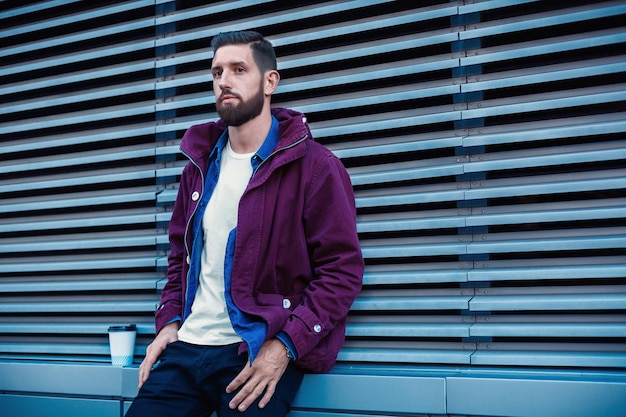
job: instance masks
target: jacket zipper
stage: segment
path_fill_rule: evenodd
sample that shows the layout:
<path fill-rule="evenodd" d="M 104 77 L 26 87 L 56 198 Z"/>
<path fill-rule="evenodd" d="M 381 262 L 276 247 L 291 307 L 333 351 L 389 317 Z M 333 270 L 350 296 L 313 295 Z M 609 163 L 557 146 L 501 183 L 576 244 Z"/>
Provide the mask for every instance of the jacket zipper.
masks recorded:
<path fill-rule="evenodd" d="M 187 238 L 190 227 L 189 227 L 194 217 L 200 202 L 204 193 L 205 180 L 203 171 L 200 166 L 196 163 L 194 159 L 181 149 L 181 153 L 187 157 L 193 165 L 197 168 L 200 173 L 201 179 L 201 190 L 198 202 L 195 206 L 193 211 L 187 221 L 185 229 L 184 238 L 184 243 L 187 253 L 187 257 L 191 258 L 191 250 L 188 246 Z M 184 323 L 185 317 L 185 313 L 188 299 L 189 281 L 189 275 L 190 269 L 188 266 L 188 271 L 185 278 L 187 283 L 185 289 L 182 320 Z M 182 261 L 187 263 L 187 258 Z"/>
<path fill-rule="evenodd" d="M 289 145 L 282 148 L 278 149 L 273 152 L 259 164 L 257 168 L 253 173 L 251 177 L 251 181 L 252 180 L 258 171 L 260 167 L 273 157 L 275 155 L 280 152 L 290 149 L 305 141 L 308 137 L 308 133 L 300 139 Z"/>

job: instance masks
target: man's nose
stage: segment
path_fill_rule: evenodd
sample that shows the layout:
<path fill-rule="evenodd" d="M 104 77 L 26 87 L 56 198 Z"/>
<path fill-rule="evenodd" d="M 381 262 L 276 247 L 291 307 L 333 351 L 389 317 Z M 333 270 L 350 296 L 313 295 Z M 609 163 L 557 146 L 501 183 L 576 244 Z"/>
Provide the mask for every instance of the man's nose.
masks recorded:
<path fill-rule="evenodd" d="M 225 70 L 221 75 L 218 81 L 218 85 L 222 90 L 231 87 L 230 82 L 230 77 Z"/>

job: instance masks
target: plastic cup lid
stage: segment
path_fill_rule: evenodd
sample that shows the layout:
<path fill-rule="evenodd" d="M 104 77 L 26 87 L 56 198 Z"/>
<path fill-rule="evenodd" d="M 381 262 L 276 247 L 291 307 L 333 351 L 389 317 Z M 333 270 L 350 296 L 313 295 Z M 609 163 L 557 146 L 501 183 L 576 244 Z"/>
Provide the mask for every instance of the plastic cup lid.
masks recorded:
<path fill-rule="evenodd" d="M 109 332 L 115 332 L 132 331 L 136 331 L 136 324 L 129 324 L 131 325 L 111 326 L 108 329 Z"/>

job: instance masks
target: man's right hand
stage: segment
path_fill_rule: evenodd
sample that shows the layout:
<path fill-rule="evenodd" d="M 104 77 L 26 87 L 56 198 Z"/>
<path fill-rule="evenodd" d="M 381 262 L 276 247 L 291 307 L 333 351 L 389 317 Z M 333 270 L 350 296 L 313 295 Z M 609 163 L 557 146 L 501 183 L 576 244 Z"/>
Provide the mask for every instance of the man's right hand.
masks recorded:
<path fill-rule="evenodd" d="M 173 322 L 163 327 L 152 342 L 147 348 L 146 355 L 139 368 L 139 379 L 138 388 L 140 389 L 148 378 L 153 366 L 166 348 L 167 345 L 178 340 L 178 336 L 179 322 Z"/>

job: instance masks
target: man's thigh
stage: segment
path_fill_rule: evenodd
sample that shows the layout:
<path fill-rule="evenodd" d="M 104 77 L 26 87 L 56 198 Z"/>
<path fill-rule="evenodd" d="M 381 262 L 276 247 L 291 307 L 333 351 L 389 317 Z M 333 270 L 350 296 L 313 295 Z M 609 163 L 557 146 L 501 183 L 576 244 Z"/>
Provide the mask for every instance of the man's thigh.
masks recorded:
<path fill-rule="evenodd" d="M 259 398 L 244 412 L 229 409 L 228 405 L 230 401 L 237 393 L 227 394 L 224 390 L 218 402 L 217 411 L 217 417 L 285 417 L 289 412 L 293 401 L 301 384 L 303 377 L 303 371 L 292 363 L 291 363 L 277 385 L 274 395 L 268 404 L 262 409 L 258 407 Z M 238 373 L 228 378 L 230 382 Z"/>
<path fill-rule="evenodd" d="M 168 346 L 156 367 L 152 370 L 148 379 L 143 385 L 128 411 L 125 417 L 209 417 L 215 408 L 208 397 L 198 390 L 194 370 L 198 368 L 201 357 L 201 351 L 183 343 L 176 342 Z"/>
<path fill-rule="evenodd" d="M 302 381 L 303 371 L 291 363 L 277 386 L 274 394 L 268 405 L 261 410 L 258 406 L 259 399 L 244 412 L 229 409 L 228 404 L 237 393 L 226 394 L 226 387 L 240 372 L 247 363 L 247 355 L 238 355 L 238 346 L 210 347 L 195 346 L 180 342 L 176 342 L 168 346 L 157 367 L 153 370 L 130 407 L 126 417 L 209 417 L 215 410 L 219 417 L 279 417 L 286 416 Z"/>

